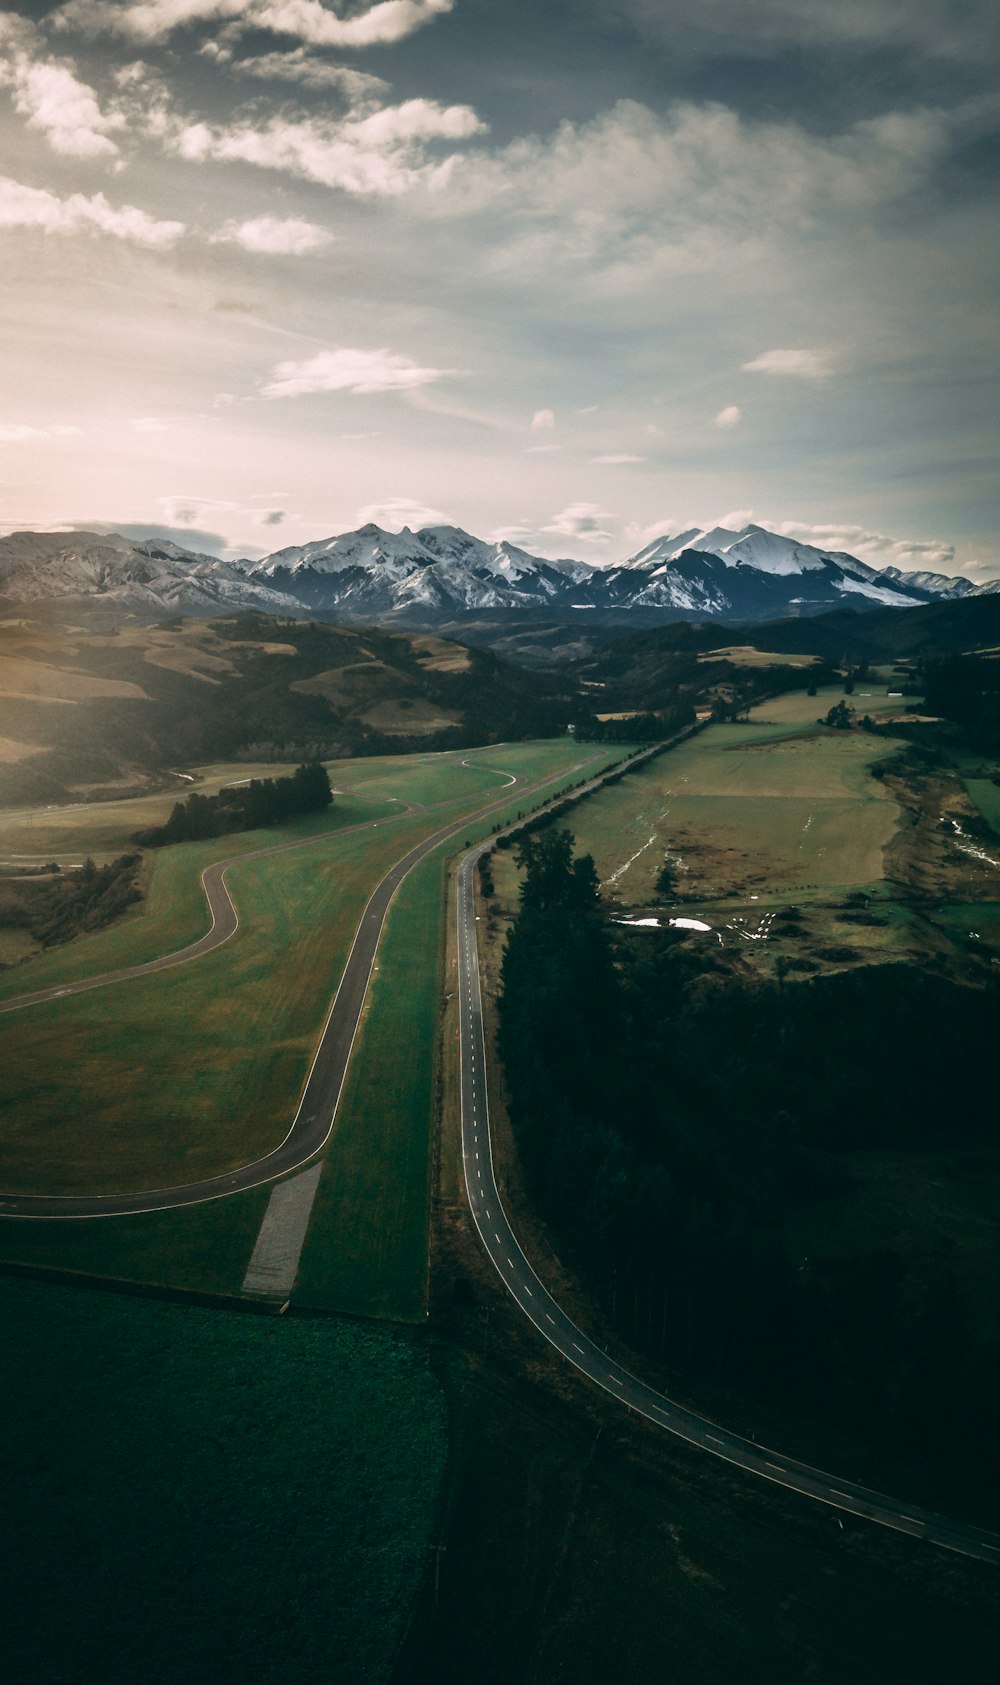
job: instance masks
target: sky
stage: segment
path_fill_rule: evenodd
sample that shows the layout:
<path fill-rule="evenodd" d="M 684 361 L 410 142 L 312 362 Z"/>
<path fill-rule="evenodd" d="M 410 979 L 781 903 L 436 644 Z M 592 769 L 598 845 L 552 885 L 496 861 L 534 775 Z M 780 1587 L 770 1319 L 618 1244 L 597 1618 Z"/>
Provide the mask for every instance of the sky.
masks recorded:
<path fill-rule="evenodd" d="M 6 323 L 0 346 L 0 531 L 81 526 L 160 536 L 215 555 L 251 557 L 374 522 L 392 530 L 446 522 L 547 555 L 617 562 L 663 532 L 752 521 L 870 562 L 989 578 L 1000 574 L 997 486 L 1000 37 L 991 0 L 342 0 L 69 0 L 0 11 L 0 271 Z"/>

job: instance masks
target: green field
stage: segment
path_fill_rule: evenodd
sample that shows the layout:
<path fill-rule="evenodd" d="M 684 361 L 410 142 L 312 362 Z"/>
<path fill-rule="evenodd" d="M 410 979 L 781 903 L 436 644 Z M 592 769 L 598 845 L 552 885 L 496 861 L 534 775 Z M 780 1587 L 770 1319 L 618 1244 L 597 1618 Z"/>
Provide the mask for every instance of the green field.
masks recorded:
<path fill-rule="evenodd" d="M 171 1210 L 148 1212 L 132 1216 L 70 1221 L 30 1221 L 0 1218 L 0 1259 L 46 1268 L 143 1284 L 166 1284 L 175 1289 L 238 1296 L 270 1196 L 269 1185 L 222 1199 Z"/>
<path fill-rule="evenodd" d="M 606 897 L 616 898 L 624 909 L 663 905 L 654 884 L 666 857 L 676 869 L 679 895 L 688 903 L 714 903 L 731 899 L 782 901 L 829 897 L 830 892 L 877 885 L 883 875 L 883 852 L 894 833 L 900 812 L 881 783 L 871 778 L 871 765 L 886 755 L 885 741 L 860 732 L 837 732 L 816 728 L 816 716 L 830 705 L 827 694 L 813 699 L 796 693 L 758 706 L 747 725 L 714 725 L 581 805 L 568 821 L 581 851 L 593 854 Z M 513 869 L 509 859 L 496 867 L 500 899 L 511 903 Z"/>
<path fill-rule="evenodd" d="M 981 778 L 965 779 L 965 786 L 973 803 L 997 835 L 1000 836 L 1000 789 L 993 779 Z"/>
<path fill-rule="evenodd" d="M 245 922 L 238 940 L 186 968 L 29 1010 L 0 1024 L 5 1112 L 5 1188 L 72 1191 L 161 1185 L 248 1160 L 284 1135 L 325 1009 L 365 899 L 377 877 L 411 840 L 448 815 L 416 815 L 378 832 L 328 838 L 269 860 L 247 861 L 234 868 L 230 882 Z M 427 1215 L 444 864 L 453 844 L 446 844 L 403 885 L 390 913 L 379 963 L 387 967 L 384 993 L 377 972 L 303 1257 L 301 1292 L 305 1301 L 403 1318 L 422 1317 L 426 1285 Z M 146 1280 L 238 1292 L 266 1199 L 264 1191 L 183 1211 L 73 1225 L 0 1223 L 0 1253 L 6 1257 Z M 460 777 L 498 783 L 495 766 L 537 779 L 593 756 L 595 768 L 621 755 L 560 740 L 482 752 Z M 446 800 L 459 773 L 436 756 L 404 766 L 429 798 Z M 183 856 L 208 844 L 162 851 L 181 884 L 198 880 Z M 85 950 L 101 943 L 110 965 L 116 929 L 71 945 L 80 975 Z M 515 791 L 499 817 L 514 817 L 523 798 Z M 470 826 L 470 837 L 488 833 L 493 817 Z M 190 1047 L 190 1063 L 177 1066 L 176 1046 Z"/>
<path fill-rule="evenodd" d="M 0 1279 L 7 1349 L 0 1415 L 0 1458 L 7 1523 L 3 1531 L 4 1666 L 11 1681 L 101 1681 L 103 1685 L 243 1684 L 327 1679 L 377 1685 L 388 1675 L 425 1564 L 445 1456 L 444 1402 L 438 1384 L 412 1346 L 385 1331 L 325 1319 L 242 1316 Z"/>
<path fill-rule="evenodd" d="M 431 1138 L 435 1112 L 434 1073 L 441 982 L 438 962 L 445 889 L 446 854 L 441 849 L 415 869 L 400 887 L 384 934 L 361 1029 L 314 1205 L 295 1295 L 296 1302 L 362 1314 L 421 1321 L 426 1310 Z"/>

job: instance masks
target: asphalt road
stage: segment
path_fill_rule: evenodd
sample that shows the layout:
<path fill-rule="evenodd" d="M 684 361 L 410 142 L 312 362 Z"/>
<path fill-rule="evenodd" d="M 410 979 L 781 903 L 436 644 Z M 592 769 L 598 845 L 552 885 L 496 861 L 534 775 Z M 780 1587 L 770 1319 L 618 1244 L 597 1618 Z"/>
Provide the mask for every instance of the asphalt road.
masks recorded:
<path fill-rule="evenodd" d="M 0 1195 L 0 1217 L 54 1221 L 90 1219 L 168 1209 L 200 1203 L 256 1187 L 302 1167 L 326 1145 L 332 1132 L 388 906 L 402 880 L 418 862 L 443 842 L 509 803 L 515 783 L 525 799 L 565 779 L 588 763 L 586 758 L 558 773 L 530 784 L 504 772 L 510 782 L 486 804 L 442 826 L 408 851 L 383 877 L 370 897 L 355 936 L 344 971 L 330 1007 L 295 1116 L 285 1137 L 270 1153 L 235 1171 L 180 1186 L 127 1193 L 84 1196 Z M 213 927 L 205 938 L 187 948 L 141 965 L 3 1003 L 7 1011 L 145 975 L 195 959 L 233 936 L 239 920 L 225 883 L 225 874 L 233 864 L 316 842 L 314 837 L 239 856 L 206 869 L 203 879 L 213 915 Z M 397 823 L 400 815 L 329 834 L 339 837 L 372 825 Z"/>
<path fill-rule="evenodd" d="M 462 1149 L 467 1196 L 484 1248 L 513 1299 L 550 1345 L 587 1378 L 626 1407 L 700 1449 L 743 1470 L 832 1507 L 960 1553 L 1000 1565 L 1000 1535 L 959 1523 L 826 1473 L 739 1436 L 703 1418 L 655 1390 L 608 1355 L 572 1322 L 547 1290 L 526 1257 L 503 1208 L 492 1161 L 484 1030 L 476 931 L 474 872 L 478 859 L 491 845 L 491 840 L 466 852 L 460 864 L 457 885 L 458 982 L 460 1011 Z"/>

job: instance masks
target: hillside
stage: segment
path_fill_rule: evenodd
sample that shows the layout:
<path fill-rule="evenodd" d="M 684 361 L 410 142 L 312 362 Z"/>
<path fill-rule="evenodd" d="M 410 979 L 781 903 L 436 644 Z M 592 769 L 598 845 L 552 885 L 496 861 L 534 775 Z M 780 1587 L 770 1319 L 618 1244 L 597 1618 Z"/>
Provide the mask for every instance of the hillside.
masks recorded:
<path fill-rule="evenodd" d="M 188 764 L 215 758 L 294 758 L 458 746 L 557 730 L 565 723 L 545 681 L 514 670 L 488 652 L 469 650 L 427 634 L 351 629 L 250 613 L 205 620 L 187 617 L 151 627 L 132 625 L 95 631 L 30 613 L 0 622 L 0 803 L 41 802 L 176 783 Z"/>

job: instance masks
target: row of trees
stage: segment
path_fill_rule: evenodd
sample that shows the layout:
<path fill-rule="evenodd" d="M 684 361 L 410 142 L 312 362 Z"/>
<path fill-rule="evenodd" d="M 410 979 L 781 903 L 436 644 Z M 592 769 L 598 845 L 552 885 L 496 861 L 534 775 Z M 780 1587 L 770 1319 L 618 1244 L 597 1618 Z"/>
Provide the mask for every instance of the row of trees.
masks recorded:
<path fill-rule="evenodd" d="M 521 906 L 503 960 L 498 1032 L 511 1113 L 531 1191 L 571 1260 L 633 1343 L 743 1393 L 786 1402 L 950 1455 L 997 1456 L 987 1447 L 986 1421 L 1000 1406 L 1000 1351 L 974 1333 L 955 1281 L 936 1266 L 916 1267 L 882 1247 L 838 1261 L 805 1257 L 782 1237 L 794 1217 L 852 1184 L 847 1149 L 882 1146 L 925 1151 L 954 1137 L 956 1068 L 965 1080 L 962 1136 L 982 1143 L 992 1132 L 991 1078 L 982 1056 L 996 1012 L 998 990 L 974 992 L 904 967 L 879 967 L 779 988 L 743 976 L 717 946 L 705 958 L 682 939 L 610 930 L 602 918 L 592 860 L 574 859 L 570 834 L 554 830 L 525 838 L 517 856 L 524 870 Z M 939 1436 L 936 1419 L 945 1385 L 950 1391 L 953 1434 Z M 933 1034 L 914 1036 L 914 1025 L 933 1025 Z"/>
<path fill-rule="evenodd" d="M 327 771 L 319 761 L 302 763 L 290 777 L 251 779 L 244 785 L 226 788 L 213 797 L 194 792 L 183 802 L 176 803 L 166 824 L 134 833 L 133 840 L 141 846 L 157 847 L 172 843 L 204 839 L 243 830 L 265 828 L 327 808 L 333 800 Z"/>
<path fill-rule="evenodd" d="M 78 934 L 104 928 L 143 897 L 137 879 L 141 856 L 130 852 L 99 868 L 91 857 L 87 859 L 80 870 L 60 875 L 57 864 L 47 868 L 45 877 L 40 881 L 17 883 L 4 909 L 3 922 L 12 927 L 28 929 L 35 940 L 47 948 L 69 941 Z"/>

